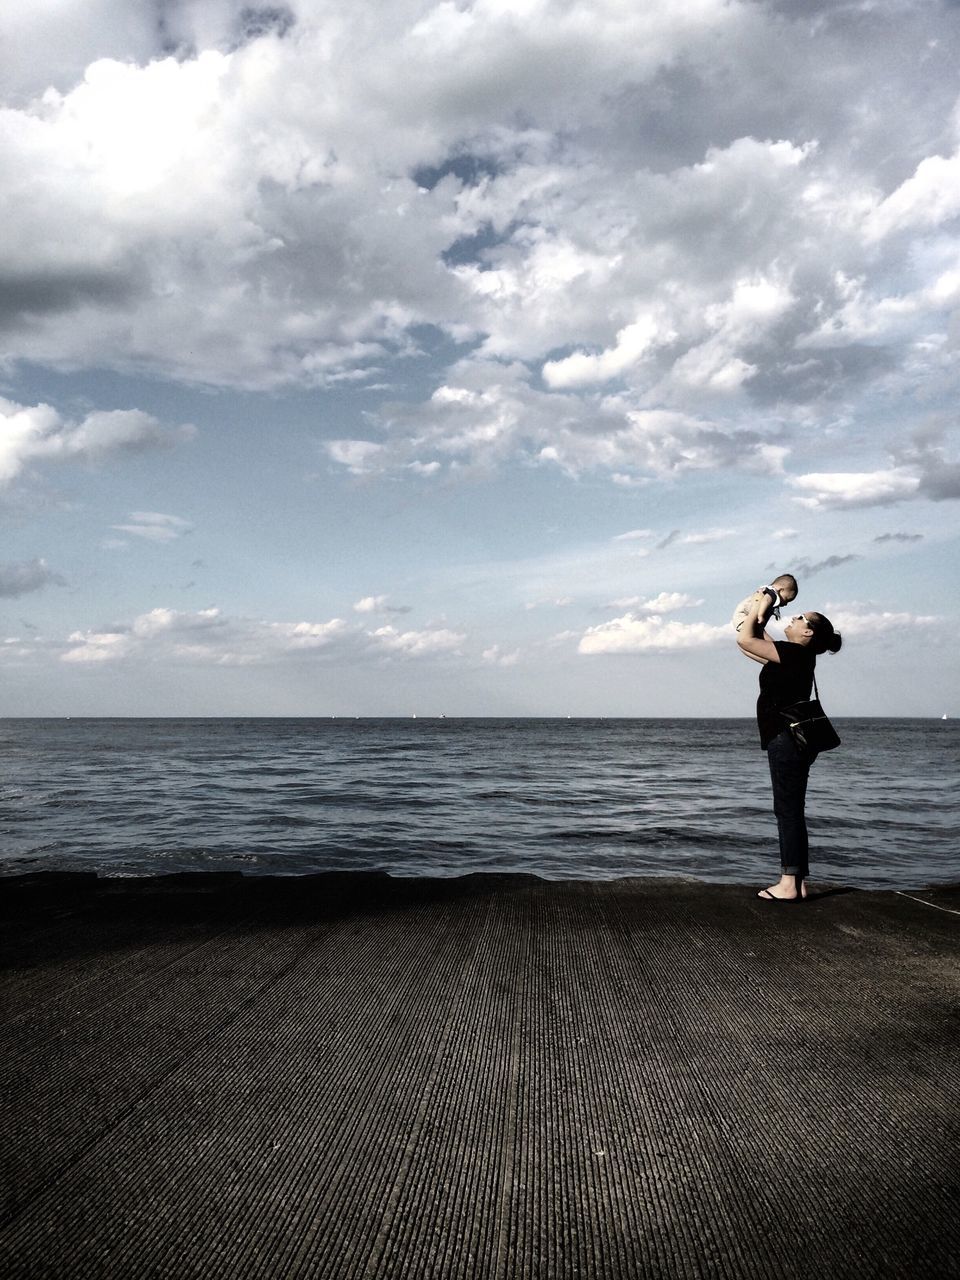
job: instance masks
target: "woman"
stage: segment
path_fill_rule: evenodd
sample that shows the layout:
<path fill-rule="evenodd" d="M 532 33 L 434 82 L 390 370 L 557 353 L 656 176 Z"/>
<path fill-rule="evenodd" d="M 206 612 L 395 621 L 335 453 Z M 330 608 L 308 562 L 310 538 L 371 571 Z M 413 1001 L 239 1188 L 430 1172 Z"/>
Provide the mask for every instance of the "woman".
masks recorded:
<path fill-rule="evenodd" d="M 837 653 L 841 648 L 842 638 L 826 617 L 814 611 L 794 616 L 785 628 L 786 641 L 772 641 L 766 636 L 758 611 L 766 611 L 770 605 L 765 598 L 755 601 L 738 635 L 738 646 L 748 656 L 763 663 L 757 709 L 761 747 L 767 751 L 779 837 L 782 872 L 779 882 L 759 892 L 758 897 L 766 901 L 797 902 L 806 896 L 805 878 L 808 874 L 808 838 L 805 817 L 805 795 L 810 767 L 816 757 L 798 749 L 781 713 L 783 709 L 811 697 L 816 656 L 825 652 Z"/>

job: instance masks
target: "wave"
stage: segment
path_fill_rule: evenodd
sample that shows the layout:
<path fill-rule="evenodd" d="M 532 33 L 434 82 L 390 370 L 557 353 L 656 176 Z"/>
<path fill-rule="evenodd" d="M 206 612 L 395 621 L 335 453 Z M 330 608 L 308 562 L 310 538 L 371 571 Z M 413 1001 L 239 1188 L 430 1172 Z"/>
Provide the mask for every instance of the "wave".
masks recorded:
<path fill-rule="evenodd" d="M 555 878 L 685 874 L 740 881 L 766 875 L 776 866 L 776 837 L 766 764 L 749 721 L 369 721 L 7 721 L 0 736 L 2 823 L 0 827 L 0 873 L 45 867 L 131 875 L 223 866 L 254 874 L 373 868 L 395 874 L 455 875 L 478 870 L 516 870 Z M 959 876 L 954 843 L 960 811 L 954 796 L 960 734 L 918 722 L 844 721 L 844 748 L 817 762 L 811 777 L 808 807 L 815 870 L 866 886 L 922 884 Z"/>

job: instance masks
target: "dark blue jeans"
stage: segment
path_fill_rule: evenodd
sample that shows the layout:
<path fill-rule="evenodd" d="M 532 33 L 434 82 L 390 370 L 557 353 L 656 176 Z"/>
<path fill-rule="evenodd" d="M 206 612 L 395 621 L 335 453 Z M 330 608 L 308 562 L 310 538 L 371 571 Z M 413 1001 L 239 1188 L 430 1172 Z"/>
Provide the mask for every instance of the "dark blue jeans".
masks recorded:
<path fill-rule="evenodd" d="M 785 729 L 767 745 L 767 752 L 773 791 L 774 812 L 777 820 L 782 871 L 786 875 L 804 877 L 808 876 L 808 836 L 805 818 L 805 798 L 810 767 L 816 756 L 800 751 L 789 732 Z"/>

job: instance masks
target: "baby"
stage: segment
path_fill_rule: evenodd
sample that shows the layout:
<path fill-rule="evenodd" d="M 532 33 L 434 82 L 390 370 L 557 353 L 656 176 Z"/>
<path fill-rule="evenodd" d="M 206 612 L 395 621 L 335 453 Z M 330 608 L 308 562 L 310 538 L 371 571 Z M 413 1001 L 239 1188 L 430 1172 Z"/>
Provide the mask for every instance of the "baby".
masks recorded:
<path fill-rule="evenodd" d="M 758 615 L 761 626 L 772 613 L 778 620 L 780 607 L 793 601 L 799 592 L 796 578 L 789 574 L 783 574 L 773 579 L 771 584 L 760 589 L 748 596 L 737 605 L 731 620 L 735 630 L 739 632 L 753 605 L 758 597 L 765 594 L 769 599 L 769 603 L 762 607 Z"/>

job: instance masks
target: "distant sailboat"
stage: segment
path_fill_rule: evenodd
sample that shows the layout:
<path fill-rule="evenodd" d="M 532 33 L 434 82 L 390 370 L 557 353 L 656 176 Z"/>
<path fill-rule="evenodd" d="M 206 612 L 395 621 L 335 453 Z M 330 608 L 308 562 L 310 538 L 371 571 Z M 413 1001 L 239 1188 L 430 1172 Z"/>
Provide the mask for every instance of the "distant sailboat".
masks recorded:
<path fill-rule="evenodd" d="M 943 720 L 948 720 L 948 716 L 947 713 L 943 713 L 942 717 L 940 718 Z"/>

